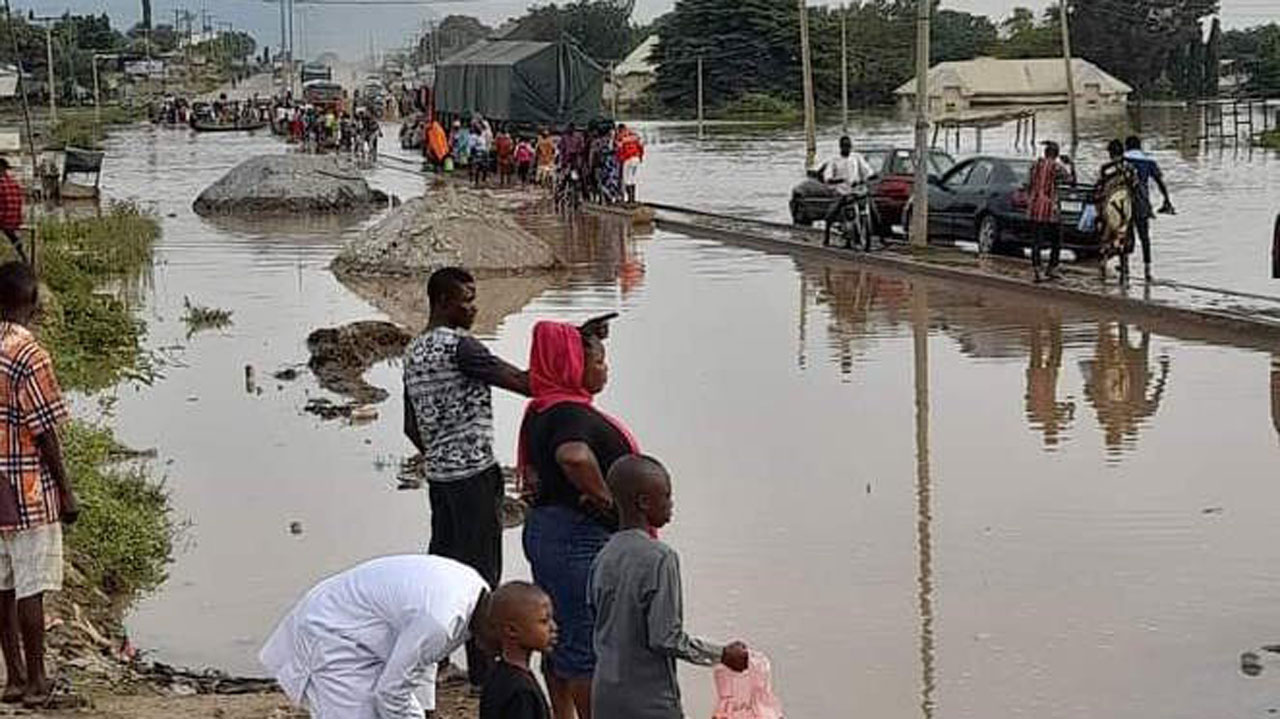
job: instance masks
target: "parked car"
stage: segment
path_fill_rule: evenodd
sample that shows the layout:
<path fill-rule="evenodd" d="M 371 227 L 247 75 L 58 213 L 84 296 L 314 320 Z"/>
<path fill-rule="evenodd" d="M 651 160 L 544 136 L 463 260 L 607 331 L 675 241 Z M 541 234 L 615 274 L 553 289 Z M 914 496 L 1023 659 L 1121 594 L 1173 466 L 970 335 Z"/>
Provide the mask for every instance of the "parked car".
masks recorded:
<path fill-rule="evenodd" d="M 1032 230 L 1027 214 L 1029 177 L 1033 160 L 979 156 L 963 161 L 938 178 L 930 177 L 929 196 L 929 241 L 949 242 L 968 241 L 976 243 L 981 253 L 1011 251 L 1032 243 Z M 1092 197 L 1093 185 L 1071 184 L 1058 187 L 1063 229 L 1063 246 L 1076 251 L 1077 255 L 1097 255 L 1098 243 L 1095 234 L 1079 232 L 1077 225 L 1084 206 Z M 909 200 L 903 212 L 903 226 L 909 231 L 912 204 Z"/>
<path fill-rule="evenodd" d="M 874 171 L 871 182 L 873 202 L 876 210 L 877 234 L 884 236 L 891 233 L 893 225 L 897 223 L 914 186 L 914 150 L 909 148 L 877 147 L 859 150 Z M 824 219 L 837 194 L 834 186 L 822 182 L 814 173 L 793 188 L 790 204 L 791 217 L 794 224 L 807 225 Z M 948 154 L 938 149 L 928 152 L 929 174 L 941 176 L 955 164 L 955 160 Z"/>

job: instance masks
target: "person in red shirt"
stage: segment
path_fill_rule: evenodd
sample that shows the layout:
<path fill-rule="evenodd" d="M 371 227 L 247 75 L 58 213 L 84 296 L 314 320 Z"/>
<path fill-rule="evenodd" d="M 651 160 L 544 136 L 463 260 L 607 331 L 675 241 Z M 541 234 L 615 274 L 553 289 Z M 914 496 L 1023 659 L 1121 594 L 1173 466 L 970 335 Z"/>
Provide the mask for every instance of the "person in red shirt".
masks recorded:
<path fill-rule="evenodd" d="M 502 127 L 495 138 L 494 145 L 497 161 L 499 183 L 502 187 L 511 184 L 514 166 L 514 156 L 515 144 L 511 136 L 506 129 Z"/>
<path fill-rule="evenodd" d="M 0 158 L 0 230 L 7 236 L 20 260 L 27 263 L 27 258 L 19 234 L 23 219 L 23 189 L 12 175 L 9 162 L 4 158 Z"/>
<path fill-rule="evenodd" d="M 1045 142 L 1044 156 L 1033 165 L 1030 174 L 1028 216 L 1033 229 L 1032 262 L 1035 282 L 1040 282 L 1045 278 L 1056 279 L 1060 277 L 1058 269 L 1062 238 L 1057 188 L 1058 182 L 1072 182 L 1074 173 L 1069 158 L 1059 158 L 1059 146 L 1054 141 Z M 1048 271 L 1042 276 L 1041 269 L 1041 247 L 1047 239 L 1052 243 Z"/>
<path fill-rule="evenodd" d="M 636 204 L 636 185 L 639 166 L 644 157 L 644 146 L 639 136 L 624 125 L 619 125 L 618 157 L 622 170 L 622 180 L 629 204 Z"/>

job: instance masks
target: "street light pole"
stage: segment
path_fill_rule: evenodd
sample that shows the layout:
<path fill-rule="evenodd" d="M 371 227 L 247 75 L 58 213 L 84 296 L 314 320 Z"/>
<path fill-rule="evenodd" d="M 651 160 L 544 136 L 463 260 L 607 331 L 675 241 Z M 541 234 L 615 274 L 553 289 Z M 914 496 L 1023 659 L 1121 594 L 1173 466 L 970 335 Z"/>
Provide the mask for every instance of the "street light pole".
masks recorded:
<path fill-rule="evenodd" d="M 47 58 L 47 64 L 48 70 L 47 75 L 50 112 L 50 121 L 51 125 L 57 125 L 57 114 L 55 88 L 56 84 L 53 54 L 52 25 L 46 22 Z"/>
<path fill-rule="evenodd" d="M 928 245 L 928 134 L 930 126 L 929 113 L 930 102 L 928 76 L 929 71 L 930 15 L 931 0 L 918 0 L 916 69 L 917 73 L 915 137 L 915 169 L 913 207 L 908 230 L 911 245 L 919 249 Z"/>
<path fill-rule="evenodd" d="M 805 171 L 812 169 L 816 161 L 816 141 L 814 101 L 807 8 L 805 0 L 798 0 L 803 81 L 804 122 L 805 130 Z"/>
<path fill-rule="evenodd" d="M 848 77 L 849 62 L 848 55 L 847 19 L 848 9 L 847 5 L 842 5 L 840 10 L 841 20 L 841 83 L 842 93 L 841 97 L 842 117 L 842 132 L 847 135 L 849 126 Z"/>
<path fill-rule="evenodd" d="M 1071 143 L 1071 156 L 1074 160 L 1078 147 L 1078 122 L 1076 98 L 1074 83 L 1074 71 L 1070 37 L 1068 0 L 1061 0 L 1059 4 L 1064 58 Z"/>

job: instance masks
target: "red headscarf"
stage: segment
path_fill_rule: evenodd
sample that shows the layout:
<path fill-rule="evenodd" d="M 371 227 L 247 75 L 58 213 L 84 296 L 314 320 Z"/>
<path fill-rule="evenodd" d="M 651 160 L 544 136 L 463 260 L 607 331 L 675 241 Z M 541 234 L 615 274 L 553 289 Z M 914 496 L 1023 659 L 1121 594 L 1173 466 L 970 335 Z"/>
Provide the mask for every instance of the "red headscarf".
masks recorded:
<path fill-rule="evenodd" d="M 592 407 L 594 397 L 583 385 L 585 358 L 582 336 L 577 327 L 567 323 L 540 321 L 534 326 L 528 371 L 532 397 L 527 404 L 520 431 L 517 461 L 518 474 L 522 479 L 526 478 L 529 465 L 529 450 L 526 443 L 526 429 L 531 416 L 563 403 L 573 403 Z M 599 414 L 623 435 L 632 453 L 639 453 L 639 446 L 633 434 L 621 421 L 597 410 Z"/>

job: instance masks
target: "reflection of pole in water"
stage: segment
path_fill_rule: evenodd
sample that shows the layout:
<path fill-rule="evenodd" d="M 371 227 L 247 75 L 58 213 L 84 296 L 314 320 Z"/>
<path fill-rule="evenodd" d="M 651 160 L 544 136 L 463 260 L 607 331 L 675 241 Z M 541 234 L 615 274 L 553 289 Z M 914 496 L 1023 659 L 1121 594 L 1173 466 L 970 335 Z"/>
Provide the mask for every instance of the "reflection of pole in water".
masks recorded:
<path fill-rule="evenodd" d="M 917 543 L 919 562 L 918 587 L 918 606 L 920 617 L 920 652 L 922 667 L 921 709 L 924 717 L 932 718 L 934 707 L 933 694 L 935 687 L 933 614 L 932 597 L 933 592 L 931 536 L 931 491 L 929 453 L 929 381 L 928 348 L 928 305 L 927 290 L 922 286 L 915 286 L 912 295 L 912 314 L 914 361 L 916 444 Z"/>
<path fill-rule="evenodd" d="M 807 363 L 806 355 L 807 333 L 807 275 L 803 270 L 799 273 L 800 283 L 797 361 L 798 367 L 803 370 Z"/>
<path fill-rule="evenodd" d="M 1278 436 L 1280 436 L 1280 355 L 1273 355 L 1271 367 L 1270 381 L 1271 399 L 1271 413 L 1273 424 Z"/>

